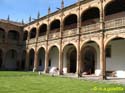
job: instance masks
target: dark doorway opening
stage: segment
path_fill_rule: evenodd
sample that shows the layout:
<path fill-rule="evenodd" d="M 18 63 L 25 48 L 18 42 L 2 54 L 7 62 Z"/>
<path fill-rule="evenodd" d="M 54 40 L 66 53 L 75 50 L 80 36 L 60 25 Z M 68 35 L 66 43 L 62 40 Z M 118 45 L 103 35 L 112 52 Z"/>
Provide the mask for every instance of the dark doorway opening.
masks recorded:
<path fill-rule="evenodd" d="M 96 52 L 94 48 L 90 46 L 88 48 L 87 46 L 84 50 L 84 54 L 83 58 L 84 64 L 84 71 L 83 69 L 84 74 L 94 74 L 95 72 L 95 64 L 96 58 L 95 60 L 96 56 L 95 58 L 96 54 Z"/>
<path fill-rule="evenodd" d="M 76 50 L 72 50 L 74 51 L 71 51 L 70 56 L 70 71 L 71 73 L 75 73 L 76 71 Z"/>
<path fill-rule="evenodd" d="M 22 60 L 21 69 L 21 70 L 25 70 L 25 60 Z"/>

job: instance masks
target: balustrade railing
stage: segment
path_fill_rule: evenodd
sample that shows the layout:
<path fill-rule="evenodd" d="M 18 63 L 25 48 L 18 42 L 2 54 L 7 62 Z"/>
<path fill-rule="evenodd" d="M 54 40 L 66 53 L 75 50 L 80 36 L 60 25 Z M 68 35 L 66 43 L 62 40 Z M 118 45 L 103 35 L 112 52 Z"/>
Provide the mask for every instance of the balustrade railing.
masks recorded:
<path fill-rule="evenodd" d="M 41 32 L 43 33 L 39 33 L 39 37 L 42 36 L 46 35 L 46 32 Z"/>
<path fill-rule="evenodd" d="M 121 17 L 123 18 L 112 19 L 114 20 L 105 21 L 105 29 L 109 29 L 114 28 L 125 26 L 125 17 Z M 74 24 L 64 27 L 63 31 L 62 32 L 62 36 L 64 37 L 73 36 L 79 34 L 79 32 L 77 28 L 76 24 Z M 99 31 L 100 29 L 100 23 L 99 22 L 97 23 L 84 26 L 81 26 L 80 34 L 81 33 L 85 33 Z M 56 39 L 60 37 L 60 29 L 55 29 L 51 31 L 48 36 L 48 39 Z M 47 40 L 46 39 L 46 34 L 38 37 L 38 42 L 43 41 Z M 36 38 L 31 39 L 29 41 L 29 45 L 31 43 L 35 43 L 36 42 Z M 16 41 L 12 41 L 15 42 L 16 44 Z M 1 43 L 1 39 L 0 41 Z"/>
<path fill-rule="evenodd" d="M 52 32 L 54 33 L 49 33 L 48 39 L 56 39 L 60 37 L 60 32 Z"/>
<path fill-rule="evenodd" d="M 77 28 L 77 23 L 75 23 L 70 25 L 64 26 L 64 30 L 67 30 Z"/>
<path fill-rule="evenodd" d="M 35 43 L 36 42 L 36 38 L 33 38 L 29 40 L 29 44 Z"/>
<path fill-rule="evenodd" d="M 38 42 L 45 41 L 46 39 L 46 35 L 42 36 L 39 36 L 38 38 Z"/>
<path fill-rule="evenodd" d="M 123 18 L 118 18 L 108 21 L 105 22 L 105 29 L 109 29 L 114 28 L 125 26 L 125 17 L 121 17 Z"/>
<path fill-rule="evenodd" d="M 7 42 L 11 44 L 19 44 L 19 40 L 10 40 L 10 38 Z"/>
<path fill-rule="evenodd" d="M 76 28 L 72 29 L 63 31 L 63 35 L 61 36 L 66 37 L 76 35 L 79 33 L 77 29 L 78 28 Z"/>
<path fill-rule="evenodd" d="M 100 24 L 98 23 L 93 24 L 84 26 L 81 27 L 81 33 L 93 32 L 96 31 L 100 30 Z"/>
<path fill-rule="evenodd" d="M 50 30 L 50 33 L 60 32 L 60 28 L 58 28 L 56 29 Z"/>

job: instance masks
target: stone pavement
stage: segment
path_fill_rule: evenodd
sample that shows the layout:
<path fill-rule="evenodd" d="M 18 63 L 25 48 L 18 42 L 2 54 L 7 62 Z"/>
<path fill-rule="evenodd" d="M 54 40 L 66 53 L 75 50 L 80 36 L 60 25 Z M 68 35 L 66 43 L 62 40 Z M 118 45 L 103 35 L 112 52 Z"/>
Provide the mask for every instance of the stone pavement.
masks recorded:
<path fill-rule="evenodd" d="M 100 77 L 93 75 L 84 75 L 83 77 L 79 77 L 75 74 L 73 73 L 70 73 L 62 75 L 55 74 L 54 76 L 62 77 L 67 78 L 71 78 L 83 80 L 90 80 L 96 82 L 103 82 L 101 83 L 105 82 L 103 83 L 114 84 L 120 84 L 121 86 L 121 84 L 125 86 L 125 78 L 121 78 L 111 77 L 107 77 L 107 80 L 101 80 Z M 53 76 L 54 75 L 48 74 L 45 75 Z M 41 73 L 44 74 L 46 73 Z"/>

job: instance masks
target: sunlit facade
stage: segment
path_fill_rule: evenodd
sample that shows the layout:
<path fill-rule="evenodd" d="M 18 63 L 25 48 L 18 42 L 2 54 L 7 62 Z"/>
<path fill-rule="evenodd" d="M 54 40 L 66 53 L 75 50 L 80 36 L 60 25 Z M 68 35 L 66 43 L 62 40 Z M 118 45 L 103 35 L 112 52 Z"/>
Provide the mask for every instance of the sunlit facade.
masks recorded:
<path fill-rule="evenodd" d="M 0 53 L 0 58 L 1 62 L 0 65 L 1 69 L 14 70 L 25 70 L 42 71 L 48 74 L 50 70 L 55 67 L 59 69 L 59 75 L 64 75 L 68 73 L 73 73 L 79 76 L 94 75 L 103 79 L 109 76 L 112 77 L 125 78 L 125 0 L 82 0 L 72 5 L 65 8 L 62 1 L 61 9 L 53 13 L 49 11 L 47 15 L 29 23 L 25 25 L 19 25 L 21 26 L 13 25 L 10 23 L 4 25 L 5 22 L 1 22 L 0 27 L 1 48 Z"/>

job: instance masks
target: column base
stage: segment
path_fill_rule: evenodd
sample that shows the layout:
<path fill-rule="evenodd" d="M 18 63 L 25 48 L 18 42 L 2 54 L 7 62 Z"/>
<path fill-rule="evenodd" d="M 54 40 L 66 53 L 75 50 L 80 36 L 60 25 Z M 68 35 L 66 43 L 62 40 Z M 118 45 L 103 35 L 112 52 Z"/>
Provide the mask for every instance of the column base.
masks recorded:
<path fill-rule="evenodd" d="M 49 73 L 49 71 L 50 70 L 46 69 L 45 68 L 44 73 Z"/>
<path fill-rule="evenodd" d="M 102 80 L 107 80 L 107 77 L 103 75 L 101 75 L 100 78 Z"/>
<path fill-rule="evenodd" d="M 59 71 L 58 74 L 59 75 L 63 75 L 63 71 Z"/>
<path fill-rule="evenodd" d="M 34 67 L 33 70 L 33 72 L 37 72 L 38 70 L 38 68 Z"/>
<path fill-rule="evenodd" d="M 77 78 L 81 77 L 81 73 L 78 73 L 77 71 L 76 76 L 77 77 L 79 77 Z"/>

